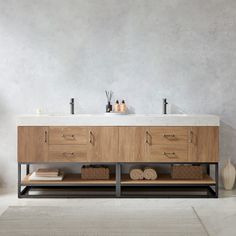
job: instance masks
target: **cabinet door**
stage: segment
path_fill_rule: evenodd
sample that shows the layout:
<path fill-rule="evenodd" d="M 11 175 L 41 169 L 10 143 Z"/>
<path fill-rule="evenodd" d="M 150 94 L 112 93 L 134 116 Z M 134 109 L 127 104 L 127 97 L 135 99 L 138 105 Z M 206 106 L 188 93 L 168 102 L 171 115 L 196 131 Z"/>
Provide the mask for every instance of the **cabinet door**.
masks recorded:
<path fill-rule="evenodd" d="M 43 162 L 47 161 L 48 153 L 48 127 L 18 127 L 18 162 Z"/>
<path fill-rule="evenodd" d="M 141 127 L 119 127 L 119 161 L 122 162 L 143 162 L 145 161 L 144 157 L 145 141 L 145 128 Z"/>
<path fill-rule="evenodd" d="M 217 127 L 191 127 L 190 134 L 190 138 L 188 154 L 188 161 L 193 162 L 218 162 L 219 144 L 219 128 Z"/>
<path fill-rule="evenodd" d="M 117 162 L 118 160 L 118 128 L 116 127 L 90 127 L 88 128 L 89 136 L 88 159 L 88 161 L 93 162 Z"/>

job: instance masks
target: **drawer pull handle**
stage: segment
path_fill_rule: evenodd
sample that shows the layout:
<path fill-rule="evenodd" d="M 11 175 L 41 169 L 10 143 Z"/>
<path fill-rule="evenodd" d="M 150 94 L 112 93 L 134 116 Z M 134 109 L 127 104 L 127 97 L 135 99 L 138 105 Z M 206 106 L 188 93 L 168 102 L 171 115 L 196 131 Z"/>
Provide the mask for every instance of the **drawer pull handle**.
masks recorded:
<path fill-rule="evenodd" d="M 146 131 L 145 143 L 149 144 L 148 143 L 148 131 Z"/>
<path fill-rule="evenodd" d="M 47 139 L 48 133 L 49 132 L 45 131 L 44 136 L 44 142 L 47 143 Z"/>
<path fill-rule="evenodd" d="M 176 156 L 175 152 L 163 152 L 163 155 L 169 158 L 173 158 L 173 159 L 178 157 Z"/>
<path fill-rule="evenodd" d="M 145 143 L 149 145 L 151 145 L 151 136 L 147 130 L 146 132 Z"/>
<path fill-rule="evenodd" d="M 190 138 L 189 142 L 192 143 L 193 143 L 193 131 L 190 131 Z"/>
<path fill-rule="evenodd" d="M 177 139 L 175 135 L 176 134 L 163 134 L 163 137 L 170 140 L 176 140 Z"/>
<path fill-rule="evenodd" d="M 73 135 L 68 135 L 64 134 L 61 136 L 67 140 L 74 140 L 75 138 L 76 137 L 72 134 Z"/>
<path fill-rule="evenodd" d="M 71 152 L 65 152 L 64 151 L 63 156 L 67 157 L 71 157 L 74 156 L 75 153 Z"/>
<path fill-rule="evenodd" d="M 89 143 L 92 144 L 94 143 L 94 137 L 92 131 L 90 131 L 89 134 Z"/>

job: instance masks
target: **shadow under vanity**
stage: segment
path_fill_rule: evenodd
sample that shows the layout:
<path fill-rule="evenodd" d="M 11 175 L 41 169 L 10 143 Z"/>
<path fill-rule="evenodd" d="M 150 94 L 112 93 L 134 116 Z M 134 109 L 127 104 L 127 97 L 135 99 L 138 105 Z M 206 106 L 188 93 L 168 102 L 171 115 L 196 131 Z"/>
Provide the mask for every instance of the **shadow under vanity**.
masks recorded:
<path fill-rule="evenodd" d="M 22 116 L 18 118 L 18 198 L 51 197 L 179 197 L 218 197 L 219 125 L 219 118 L 215 116 L 202 115 L 132 115 L 109 117 L 102 115 L 46 116 L 42 115 L 39 116 Z M 42 164 L 46 166 L 56 166 L 61 169 L 66 169 L 64 177 L 61 181 L 42 181 L 29 179 L 33 169 Z M 102 165 L 110 168 L 110 175 L 109 179 L 98 180 L 81 178 L 81 165 Z M 172 166 L 202 166 L 203 173 L 201 179 L 175 179 L 171 174 Z M 151 180 L 142 179 L 138 180 L 131 179 L 127 171 L 133 166 L 139 166 L 143 168 L 147 166 L 154 168 L 158 171 L 158 178 Z M 73 173 L 68 170 L 73 167 Z M 25 167 L 24 172 L 21 167 Z"/>

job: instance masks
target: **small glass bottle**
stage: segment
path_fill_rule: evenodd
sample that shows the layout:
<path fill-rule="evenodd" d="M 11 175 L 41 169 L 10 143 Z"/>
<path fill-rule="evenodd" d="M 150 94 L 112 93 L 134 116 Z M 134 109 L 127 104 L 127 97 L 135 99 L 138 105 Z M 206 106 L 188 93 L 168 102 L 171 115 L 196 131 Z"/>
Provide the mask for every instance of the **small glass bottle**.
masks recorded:
<path fill-rule="evenodd" d="M 112 112 L 112 106 L 110 102 L 108 102 L 108 104 L 106 106 L 106 112 L 108 113 Z"/>
<path fill-rule="evenodd" d="M 114 107 L 115 111 L 116 112 L 120 112 L 120 105 L 118 100 L 117 99 Z"/>
<path fill-rule="evenodd" d="M 124 100 L 122 100 L 122 102 L 120 106 L 120 112 L 121 112 L 125 113 L 127 110 L 127 108 Z"/>

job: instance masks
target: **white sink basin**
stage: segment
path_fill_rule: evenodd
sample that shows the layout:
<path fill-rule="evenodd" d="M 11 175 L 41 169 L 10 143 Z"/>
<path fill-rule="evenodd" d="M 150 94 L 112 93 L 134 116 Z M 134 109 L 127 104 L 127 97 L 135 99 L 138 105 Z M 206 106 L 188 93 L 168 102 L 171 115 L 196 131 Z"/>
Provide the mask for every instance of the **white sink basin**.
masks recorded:
<path fill-rule="evenodd" d="M 100 126 L 219 126 L 220 121 L 218 116 L 212 115 L 200 115 L 178 114 L 159 115 L 157 114 L 133 114 L 123 115 L 101 114 L 77 114 L 73 115 L 69 114 L 44 114 L 40 115 L 22 115 L 18 117 L 17 121 L 17 125 L 21 125 L 44 126 Z"/>

